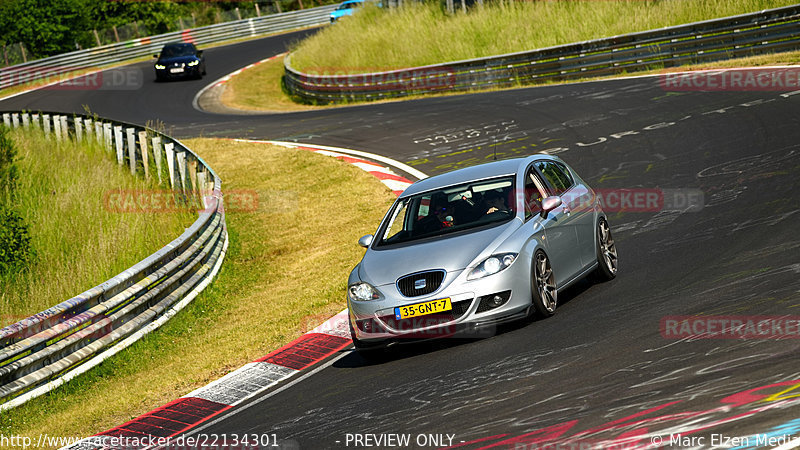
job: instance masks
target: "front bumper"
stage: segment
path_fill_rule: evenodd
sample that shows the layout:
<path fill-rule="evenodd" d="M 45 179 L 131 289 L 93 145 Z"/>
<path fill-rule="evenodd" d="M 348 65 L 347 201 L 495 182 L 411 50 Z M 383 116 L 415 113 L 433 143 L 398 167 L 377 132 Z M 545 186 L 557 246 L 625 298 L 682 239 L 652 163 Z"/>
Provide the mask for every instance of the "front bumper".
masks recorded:
<path fill-rule="evenodd" d="M 349 318 L 354 338 L 365 346 L 450 337 L 484 337 L 487 326 L 522 318 L 526 316 L 531 305 L 529 267 L 517 260 L 511 267 L 497 274 L 473 281 L 463 281 L 463 272 L 448 273 L 443 282 L 443 287 L 429 295 L 411 298 L 402 296 L 394 285 L 377 286 L 384 298 L 380 300 L 363 302 L 348 300 Z M 394 311 L 395 307 L 440 299 L 451 298 L 452 311 L 437 313 L 406 319 L 396 319 Z M 495 296 L 501 296 L 501 305 L 492 307 L 489 301 Z"/>
<path fill-rule="evenodd" d="M 174 68 L 168 67 L 164 69 L 155 69 L 156 78 L 161 80 L 170 79 L 195 78 L 200 76 L 201 71 L 200 64 L 195 66 L 189 66 L 183 67 L 183 72 L 174 72 L 170 70 Z"/>

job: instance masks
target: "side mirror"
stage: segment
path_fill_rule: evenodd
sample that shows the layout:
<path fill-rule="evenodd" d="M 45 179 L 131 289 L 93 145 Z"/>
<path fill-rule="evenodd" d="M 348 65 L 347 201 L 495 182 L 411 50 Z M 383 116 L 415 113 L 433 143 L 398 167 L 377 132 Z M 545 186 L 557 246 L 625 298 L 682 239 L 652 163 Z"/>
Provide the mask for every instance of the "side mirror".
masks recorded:
<path fill-rule="evenodd" d="M 372 234 L 368 234 L 363 236 L 358 240 L 358 243 L 361 247 L 368 248 L 371 244 L 373 240 L 373 236 Z"/>
<path fill-rule="evenodd" d="M 542 211 L 541 216 L 546 218 L 548 213 L 554 209 L 562 205 L 562 201 L 560 197 L 556 196 L 549 196 L 542 200 Z"/>
<path fill-rule="evenodd" d="M 153 57 L 153 58 L 157 58 L 156 59 L 160 56 L 158 54 L 154 54 Z"/>

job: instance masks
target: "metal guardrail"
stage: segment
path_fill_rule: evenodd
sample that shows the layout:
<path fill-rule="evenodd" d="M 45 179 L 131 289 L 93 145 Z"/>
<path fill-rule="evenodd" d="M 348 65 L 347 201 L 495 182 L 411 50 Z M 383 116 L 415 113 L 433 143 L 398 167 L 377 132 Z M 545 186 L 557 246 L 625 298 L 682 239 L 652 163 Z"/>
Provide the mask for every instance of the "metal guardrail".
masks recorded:
<path fill-rule="evenodd" d="M 170 42 L 189 42 L 202 45 L 313 26 L 329 23 L 330 12 L 338 5 L 329 5 L 305 10 L 282 13 L 173 32 L 95 48 L 72 52 L 0 69 L 0 90 L 37 80 L 50 78 L 65 73 L 92 68 L 151 55 L 159 52 L 164 44 Z"/>
<path fill-rule="evenodd" d="M 652 68 L 671 67 L 691 62 L 711 61 L 800 48 L 800 4 L 776 9 L 648 31 L 510 54 L 390 71 L 351 75 L 332 75 L 303 73 L 291 67 L 291 53 L 285 60 L 285 84 L 292 94 L 309 103 L 331 103 L 347 101 L 365 101 L 445 91 L 464 91 L 481 88 L 522 85 L 534 82 L 564 80 L 609 75 Z"/>
<path fill-rule="evenodd" d="M 52 113 L 2 112 L 4 125 L 11 127 L 36 128 L 56 139 L 94 140 L 115 155 L 119 165 L 130 169 L 132 173 L 155 179 L 173 190 L 167 191 L 190 204 L 202 205 L 197 220 L 178 237 L 158 251 L 109 280 L 70 299 L 0 330 L 0 411 L 11 408 L 48 391 L 127 346 L 168 319 L 198 294 L 215 276 L 224 258 L 228 243 L 223 206 L 220 178 L 202 159 L 178 141 L 149 128 L 82 115 Z"/>

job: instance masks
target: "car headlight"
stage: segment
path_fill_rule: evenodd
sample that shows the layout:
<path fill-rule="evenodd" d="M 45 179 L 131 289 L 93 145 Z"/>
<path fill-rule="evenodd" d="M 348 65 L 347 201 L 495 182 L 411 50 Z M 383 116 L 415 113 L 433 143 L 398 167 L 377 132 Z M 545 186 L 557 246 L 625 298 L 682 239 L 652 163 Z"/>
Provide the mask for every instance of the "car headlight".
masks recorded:
<path fill-rule="evenodd" d="M 155 68 L 161 70 L 165 69 L 166 67 L 165 65 L 157 64 L 155 64 Z"/>
<path fill-rule="evenodd" d="M 369 301 L 381 298 L 376 289 L 369 284 L 362 282 L 351 284 L 348 288 L 348 296 L 350 300 L 359 301 Z"/>
<path fill-rule="evenodd" d="M 189 62 L 187 65 L 191 67 L 196 66 L 201 62 L 199 60 L 196 60 Z"/>
<path fill-rule="evenodd" d="M 469 273 L 467 280 L 471 280 L 478 279 L 501 272 L 510 266 L 515 260 L 518 254 L 514 253 L 505 253 L 490 256 L 481 263 Z"/>

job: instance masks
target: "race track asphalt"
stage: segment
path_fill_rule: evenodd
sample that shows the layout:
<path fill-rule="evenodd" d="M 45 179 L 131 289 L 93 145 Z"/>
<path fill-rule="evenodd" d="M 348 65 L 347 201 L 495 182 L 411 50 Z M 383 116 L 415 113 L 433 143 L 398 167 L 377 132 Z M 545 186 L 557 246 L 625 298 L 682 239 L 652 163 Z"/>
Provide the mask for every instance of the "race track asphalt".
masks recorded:
<path fill-rule="evenodd" d="M 143 124 L 158 119 L 174 137 L 223 136 L 296 141 L 352 148 L 395 158 L 431 175 L 489 160 L 549 150 L 570 163 L 595 189 L 664 189 L 673 202 L 654 211 L 609 214 L 620 257 L 619 277 L 608 283 L 581 282 L 562 294 L 556 315 L 548 319 L 501 326 L 492 338 L 435 341 L 396 348 L 375 362 L 349 352 L 293 387 L 259 397 L 232 410 L 201 433 L 275 435 L 286 448 L 356 448 L 353 439 L 409 433 L 412 448 L 432 448 L 451 444 L 466 447 L 536 448 L 548 439 L 572 439 L 580 445 L 610 446 L 617 439 L 666 430 L 666 435 L 703 440 L 662 442 L 676 448 L 709 447 L 714 439 L 770 433 L 800 436 L 800 332 L 775 317 L 800 320 L 800 96 L 780 91 L 683 92 L 666 90 L 657 77 L 539 87 L 285 114 L 228 116 L 193 110 L 192 99 L 203 86 L 231 71 L 285 50 L 286 42 L 307 33 L 303 32 L 206 50 L 209 74 L 204 80 L 155 84 L 149 61 L 124 68 L 142 72 L 142 83 L 137 89 L 43 89 L 0 102 L 0 108 L 84 112 L 84 105 L 101 116 Z M 663 334 L 666 319 L 676 316 L 772 317 L 767 338 L 677 339 Z M 696 201 L 700 208 L 688 208 L 680 200 Z M 637 442 L 645 447 L 653 442 L 648 436 Z M 372 448 L 397 448 L 384 441 Z"/>

